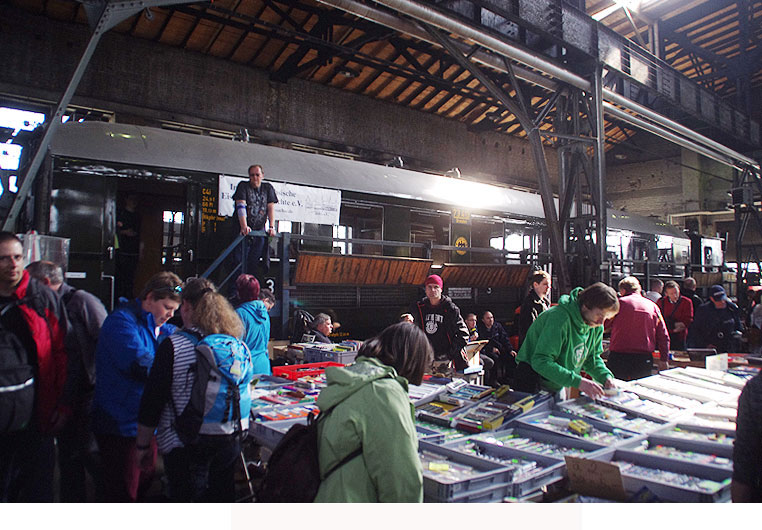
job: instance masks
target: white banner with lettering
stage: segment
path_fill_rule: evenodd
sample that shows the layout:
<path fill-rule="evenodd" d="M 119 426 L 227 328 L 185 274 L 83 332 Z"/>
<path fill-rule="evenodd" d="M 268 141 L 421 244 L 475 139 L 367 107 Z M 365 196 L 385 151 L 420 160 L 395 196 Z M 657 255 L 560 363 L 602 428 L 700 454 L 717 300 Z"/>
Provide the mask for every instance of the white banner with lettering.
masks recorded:
<path fill-rule="evenodd" d="M 341 194 L 340 190 L 334 190 L 291 184 L 268 181 L 274 187 L 279 202 L 275 204 L 275 220 L 281 220 L 321 224 L 338 225 L 340 212 Z M 239 182 L 248 178 L 220 175 L 219 182 L 218 215 L 223 216 L 231 216 L 234 211 L 234 202 L 232 197 Z"/>

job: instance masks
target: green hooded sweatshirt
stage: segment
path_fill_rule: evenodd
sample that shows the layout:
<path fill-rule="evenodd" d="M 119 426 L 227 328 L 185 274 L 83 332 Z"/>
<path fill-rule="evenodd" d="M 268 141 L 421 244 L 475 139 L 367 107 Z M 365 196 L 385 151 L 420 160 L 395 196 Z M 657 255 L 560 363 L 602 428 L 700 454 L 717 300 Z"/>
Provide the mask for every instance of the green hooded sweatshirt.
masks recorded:
<path fill-rule="evenodd" d="M 321 475 L 361 446 L 364 452 L 339 468 L 322 481 L 314 502 L 422 502 L 423 496 L 422 472 L 417 450 L 418 446 L 414 421 L 414 410 L 408 398 L 408 382 L 393 369 L 374 358 L 358 357 L 357 362 L 349 367 L 330 367 L 326 369 L 327 386 L 319 395 L 317 404 L 322 411 L 340 403 L 318 425 L 318 445 Z"/>
<path fill-rule="evenodd" d="M 578 387 L 581 381 L 580 372 L 583 370 L 597 382 L 603 384 L 609 378 L 614 378 L 601 359 L 603 326 L 591 327 L 582 318 L 578 296 L 583 289 L 579 287 L 572 290 L 570 294 L 561 296 L 558 305 L 542 312 L 530 327 L 524 342 L 517 355 L 517 361 L 529 363 L 534 370 L 543 378 L 543 386 L 554 392 L 566 387 Z"/>

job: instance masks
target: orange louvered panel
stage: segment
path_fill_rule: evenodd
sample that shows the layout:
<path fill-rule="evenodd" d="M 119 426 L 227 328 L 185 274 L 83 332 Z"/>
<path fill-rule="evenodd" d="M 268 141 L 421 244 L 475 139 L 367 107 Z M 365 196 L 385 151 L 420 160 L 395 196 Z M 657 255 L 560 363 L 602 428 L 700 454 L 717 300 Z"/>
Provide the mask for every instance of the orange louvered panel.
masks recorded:
<path fill-rule="evenodd" d="M 432 260 L 408 258 L 353 255 L 340 255 L 303 252 L 297 257 L 297 267 L 293 284 L 302 285 L 336 284 L 347 285 L 422 285 L 432 265 Z"/>
<path fill-rule="evenodd" d="M 444 282 L 445 286 L 458 287 L 523 287 L 531 269 L 531 265 L 503 265 L 481 264 L 445 264 L 439 273 Z"/>

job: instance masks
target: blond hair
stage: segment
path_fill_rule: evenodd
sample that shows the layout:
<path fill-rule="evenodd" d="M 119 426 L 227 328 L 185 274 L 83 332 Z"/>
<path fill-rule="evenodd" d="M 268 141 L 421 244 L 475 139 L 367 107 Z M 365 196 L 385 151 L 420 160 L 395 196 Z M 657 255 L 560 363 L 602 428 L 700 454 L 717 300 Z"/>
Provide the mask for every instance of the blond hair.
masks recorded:
<path fill-rule="evenodd" d="M 618 289 L 625 292 L 626 294 L 630 294 L 642 291 L 641 285 L 639 281 L 636 277 L 632 276 L 627 276 L 620 281 L 618 285 Z"/>
<path fill-rule="evenodd" d="M 242 337 L 244 330 L 242 322 L 230 303 L 224 296 L 218 293 L 209 291 L 204 294 L 193 307 L 194 322 L 199 329 L 206 334 L 223 334 L 232 336 L 238 338 Z"/>

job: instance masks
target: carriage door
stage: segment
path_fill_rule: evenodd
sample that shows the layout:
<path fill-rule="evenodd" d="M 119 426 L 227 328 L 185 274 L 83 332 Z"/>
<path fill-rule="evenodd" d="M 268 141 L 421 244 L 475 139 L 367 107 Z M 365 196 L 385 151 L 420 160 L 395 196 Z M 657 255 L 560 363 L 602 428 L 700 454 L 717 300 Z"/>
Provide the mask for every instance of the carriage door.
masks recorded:
<path fill-rule="evenodd" d="M 51 195 L 49 235 L 70 238 L 70 253 L 66 281 L 74 287 L 84 289 L 99 297 L 110 311 L 114 307 L 115 221 L 116 178 L 90 174 L 64 173 L 54 170 Z"/>

